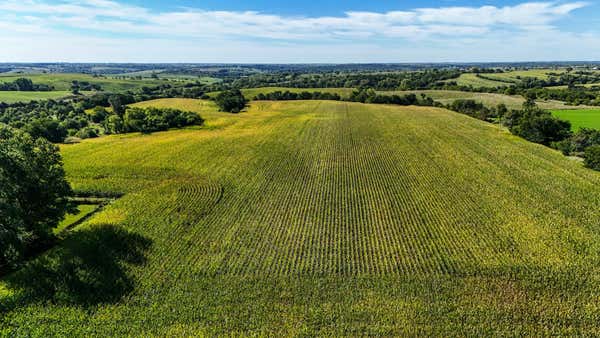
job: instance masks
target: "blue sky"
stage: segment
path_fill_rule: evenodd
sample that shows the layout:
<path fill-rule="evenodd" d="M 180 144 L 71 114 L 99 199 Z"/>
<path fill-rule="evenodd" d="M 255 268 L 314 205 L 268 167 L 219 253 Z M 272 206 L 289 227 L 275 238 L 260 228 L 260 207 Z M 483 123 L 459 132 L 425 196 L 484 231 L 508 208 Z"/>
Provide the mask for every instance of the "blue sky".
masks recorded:
<path fill-rule="evenodd" d="M 600 5 L 594 1 L 425 1 L 413 2 L 397 0 L 367 1 L 361 0 L 280 1 L 266 0 L 255 1 L 127 0 L 2 0 L 0 4 L 0 42 L 3 46 L 0 62 L 238 62 L 242 63 L 379 62 L 450 62 L 497 61 L 600 60 Z"/>

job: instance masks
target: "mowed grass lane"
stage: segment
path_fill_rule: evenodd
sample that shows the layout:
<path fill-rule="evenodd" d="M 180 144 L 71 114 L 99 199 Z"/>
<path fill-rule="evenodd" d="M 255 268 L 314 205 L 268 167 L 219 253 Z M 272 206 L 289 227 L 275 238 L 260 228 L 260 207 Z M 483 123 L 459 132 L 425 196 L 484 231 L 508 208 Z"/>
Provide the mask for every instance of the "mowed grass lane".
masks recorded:
<path fill-rule="evenodd" d="M 576 131 L 582 128 L 587 128 L 600 129 L 600 109 L 579 109 L 577 110 L 558 110 L 552 111 L 552 114 L 562 119 L 570 121 L 572 125 L 572 129 Z"/>
<path fill-rule="evenodd" d="M 502 73 L 482 73 L 480 78 L 474 73 L 467 73 L 461 74 L 457 79 L 447 80 L 456 82 L 460 85 L 478 87 L 494 87 L 509 86 L 513 83 L 519 83 L 521 79 L 529 77 L 529 78 L 548 79 L 551 74 L 561 74 L 566 71 L 563 69 L 533 69 L 529 70 L 524 70 L 510 71 Z"/>
<path fill-rule="evenodd" d="M 105 298 L 95 293 L 94 302 L 24 297 L 8 278 L 3 291 L 2 333 L 91 336 L 232 334 L 311 335 L 498 335 L 600 334 L 598 269 L 600 242 L 600 175 L 547 148 L 523 141 L 489 124 L 441 109 L 314 101 L 252 103 L 248 112 L 235 115 L 213 112 L 208 121 L 229 121 L 212 128 L 189 129 L 144 135 L 109 136 L 62 147 L 67 172 L 76 190 L 121 192 L 127 194 L 76 231 L 80 233 L 107 226 L 123 228 L 152 242 L 141 261 L 124 259 L 115 264 L 123 292 Z"/>
<path fill-rule="evenodd" d="M 57 91 L 39 92 L 17 91 L 0 91 L 0 102 L 8 103 L 23 102 L 28 102 L 36 100 L 60 99 L 61 98 L 70 96 L 73 94 L 69 91 Z"/>
<path fill-rule="evenodd" d="M 11 82 L 19 78 L 27 78 L 32 80 L 36 84 L 44 84 L 53 86 L 55 91 L 70 91 L 73 81 L 87 82 L 100 85 L 104 91 L 115 92 L 137 89 L 146 86 L 154 86 L 169 83 L 166 79 L 143 79 L 139 80 L 125 79 L 118 79 L 110 77 L 95 77 L 89 74 L 69 73 L 28 74 L 22 74 L 4 73 L 0 75 L 0 82 Z"/>

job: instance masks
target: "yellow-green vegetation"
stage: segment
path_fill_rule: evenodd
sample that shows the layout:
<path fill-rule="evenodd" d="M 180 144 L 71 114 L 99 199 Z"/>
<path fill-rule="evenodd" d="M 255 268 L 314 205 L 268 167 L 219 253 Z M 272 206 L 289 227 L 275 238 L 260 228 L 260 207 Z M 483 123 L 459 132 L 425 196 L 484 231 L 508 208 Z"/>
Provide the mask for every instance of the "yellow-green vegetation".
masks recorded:
<path fill-rule="evenodd" d="M 478 77 L 477 74 L 471 73 L 465 73 L 460 75 L 459 78 L 450 80 L 448 81 L 456 81 L 458 85 L 478 87 L 491 87 L 510 86 L 511 82 L 518 83 L 520 79 L 528 77 L 533 78 L 544 79 L 544 80 L 549 78 L 551 74 L 560 74 L 565 72 L 564 68 L 557 70 L 553 69 L 532 69 L 530 70 L 509 71 L 502 73 L 485 73 L 479 74 L 483 77 Z"/>
<path fill-rule="evenodd" d="M 562 119 L 570 121 L 572 125 L 573 130 L 578 130 L 581 128 L 587 128 L 600 129 L 600 109 L 579 109 L 577 110 L 559 110 L 551 111 L 554 115 Z"/>
<path fill-rule="evenodd" d="M 458 78 L 449 80 L 448 81 L 456 82 L 459 85 L 463 86 L 484 87 L 491 87 L 508 86 L 511 84 L 498 81 L 495 81 L 477 77 L 477 75 L 473 73 L 462 73 Z"/>
<path fill-rule="evenodd" d="M 526 70 L 510 71 L 502 73 L 482 74 L 484 76 L 495 79 L 517 81 L 520 79 L 528 77 L 532 78 L 536 78 L 545 80 L 549 78 L 551 74 L 561 74 L 566 71 L 563 69 L 529 69 L 531 70 Z"/>
<path fill-rule="evenodd" d="M 591 83 L 587 84 L 578 84 L 575 86 L 588 88 L 595 89 L 600 89 L 600 83 Z M 553 86 L 547 87 L 545 88 L 552 89 L 568 89 L 568 86 L 566 85 L 562 85 L 564 86 Z"/>
<path fill-rule="evenodd" d="M 210 118 L 210 115 L 218 114 L 216 105 L 212 101 L 206 100 L 202 100 L 182 98 L 166 98 L 164 99 L 158 99 L 136 103 L 128 106 L 134 107 L 138 107 L 171 108 L 178 109 L 186 111 L 192 111 L 200 113 L 203 117 L 206 116 Z"/>
<path fill-rule="evenodd" d="M 144 86 L 154 86 L 163 83 L 168 83 L 168 81 L 164 79 L 150 79 L 134 80 L 130 79 L 124 80 L 106 77 L 97 77 L 87 74 L 50 73 L 46 74 L 9 74 L 4 74 L 0 75 L 0 82 L 11 82 L 19 78 L 26 78 L 30 79 L 36 84 L 45 84 L 53 86 L 56 91 L 67 91 L 71 89 L 72 81 L 83 81 L 100 85 L 104 91 L 122 91 L 132 89 L 140 88 Z"/>
<path fill-rule="evenodd" d="M 473 100 L 480 102 L 489 107 L 495 107 L 500 104 L 504 104 L 510 109 L 520 109 L 525 101 L 523 97 L 519 95 L 509 95 L 493 93 L 484 93 L 448 90 L 416 90 L 412 91 L 382 91 L 381 94 L 390 95 L 394 94 L 399 95 L 405 95 L 411 93 L 418 95 L 424 94 L 441 103 L 445 104 L 449 104 L 459 99 L 468 100 L 466 99 Z M 576 109 L 580 107 L 566 105 L 563 102 L 551 100 L 540 100 L 536 103 L 543 109 Z"/>
<path fill-rule="evenodd" d="M 290 102 L 253 102 L 247 112 L 236 114 L 213 113 L 204 117 L 229 121 L 222 129 L 187 129 L 143 135 L 108 136 L 62 147 L 66 171 L 76 191 L 125 192 L 124 196 L 93 217 L 38 263 L 4 279 L 0 287 L 0 334 L 10 336 L 216 336 L 220 335 L 311 336 L 596 336 L 600 334 L 600 175 L 548 148 L 526 142 L 493 125 L 442 109 L 423 107 L 404 107 L 329 101 L 298 101 Z M 147 105 L 177 105 L 177 101 L 156 101 Z M 193 103 L 186 100 L 179 109 L 191 109 Z M 197 102 L 201 111 L 207 103 Z"/>
<path fill-rule="evenodd" d="M 65 229 L 69 228 L 96 210 L 99 206 L 96 204 L 81 204 L 77 206 L 77 212 L 72 214 L 67 214 L 64 220 L 53 230 L 54 234 L 59 234 L 65 230 Z"/>
<path fill-rule="evenodd" d="M 36 91 L 38 92 L 16 91 L 0 91 L 0 102 L 10 103 L 21 102 L 27 102 L 36 100 L 40 100 L 57 99 L 65 97 L 72 95 L 71 91 L 52 91 L 44 92 Z"/>

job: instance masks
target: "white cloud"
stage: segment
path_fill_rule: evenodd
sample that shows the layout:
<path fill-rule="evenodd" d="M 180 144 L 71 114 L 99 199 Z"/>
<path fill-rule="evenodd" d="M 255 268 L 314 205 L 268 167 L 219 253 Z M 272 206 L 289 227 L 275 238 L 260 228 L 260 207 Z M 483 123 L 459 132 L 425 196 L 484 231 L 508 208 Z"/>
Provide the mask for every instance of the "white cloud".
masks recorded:
<path fill-rule="evenodd" d="M 421 38 L 436 34 L 448 36 L 473 35 L 485 33 L 488 29 L 476 28 L 506 25 L 516 29 L 534 26 L 547 25 L 586 5 L 582 2 L 559 4 L 548 2 L 534 2 L 504 7 L 487 6 L 479 7 L 457 7 L 423 8 L 407 11 L 392 11 L 384 13 L 350 11 L 340 17 L 290 17 L 271 15 L 253 11 L 240 12 L 232 11 L 208 11 L 193 9 L 154 13 L 145 8 L 127 5 L 107 0 L 94 0 L 64 1 L 54 4 L 39 0 L 9 0 L 0 4 L 0 11 L 47 18 L 45 22 L 39 24 L 51 27 L 58 24 L 80 29 L 94 30 L 104 32 L 190 37 L 221 36 L 243 36 L 261 38 L 286 39 L 324 39 L 354 37 L 392 37 L 405 36 L 413 32 Z"/>
<path fill-rule="evenodd" d="M 585 7 L 587 3 L 581 2 L 577 2 L 560 5 L 554 3 L 544 2 L 533 2 L 531 3 L 525 3 L 514 6 L 499 7 L 489 6 L 485 6 L 477 8 L 463 7 L 433 8 L 417 9 L 418 18 L 421 22 L 428 23 L 443 23 L 461 25 L 480 25 L 484 26 L 499 25 L 512 25 L 516 26 L 533 25 L 542 25 L 551 23 L 577 9 Z"/>
<path fill-rule="evenodd" d="M 558 31 L 554 24 L 578 9 L 585 7 L 586 3 L 529 2 L 512 6 L 452 7 L 426 8 L 382 13 L 351 11 L 339 16 L 304 17 L 300 16 L 284 16 L 251 11 L 209 11 L 191 8 L 160 12 L 107 0 L 64 0 L 52 3 L 46 0 L 8 0 L 0 2 L 0 40 L 3 46 L 0 61 L 123 61 L 182 62 L 195 61 L 232 62 L 236 61 L 259 62 L 387 62 L 500 60 L 512 55 L 523 60 L 542 59 L 541 55 L 561 55 L 568 59 L 581 58 L 581 51 L 585 48 L 587 55 L 600 57 L 597 37 Z M 541 39 L 546 47 L 560 48 L 560 51 L 543 51 L 532 46 L 541 45 Z M 587 48 L 568 39 L 586 41 Z"/>

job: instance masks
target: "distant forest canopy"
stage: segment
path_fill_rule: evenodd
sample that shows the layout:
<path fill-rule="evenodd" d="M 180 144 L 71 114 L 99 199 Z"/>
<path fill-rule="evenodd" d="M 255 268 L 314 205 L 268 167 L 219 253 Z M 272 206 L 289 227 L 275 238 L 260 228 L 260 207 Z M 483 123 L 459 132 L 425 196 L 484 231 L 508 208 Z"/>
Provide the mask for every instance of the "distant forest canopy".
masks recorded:
<path fill-rule="evenodd" d="M 310 73 L 333 72 L 351 72 L 412 71 L 432 69 L 460 69 L 464 70 L 473 68 L 484 69 L 521 69 L 571 67 L 600 67 L 600 62 L 575 61 L 571 62 L 513 62 L 449 63 L 377 63 L 355 64 L 268 64 L 192 63 L 165 64 L 155 63 L 146 64 L 142 63 L 0 63 L 0 73 L 9 72 L 21 72 L 25 73 L 36 72 L 61 73 L 108 74 L 119 74 L 135 72 L 163 70 L 172 73 L 184 73 L 198 75 L 212 75 L 217 76 L 226 74 L 243 73 L 248 74 L 252 73 L 291 72 Z"/>

